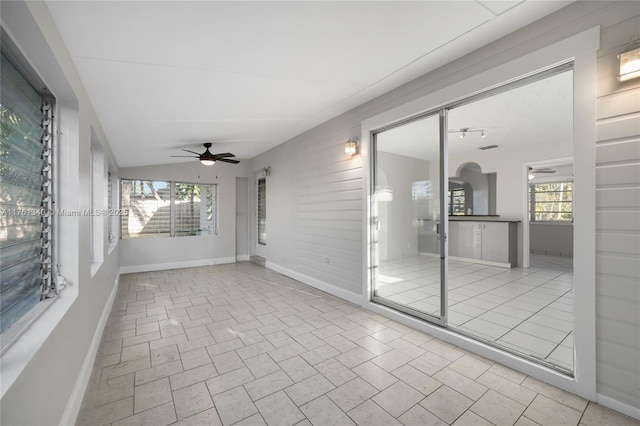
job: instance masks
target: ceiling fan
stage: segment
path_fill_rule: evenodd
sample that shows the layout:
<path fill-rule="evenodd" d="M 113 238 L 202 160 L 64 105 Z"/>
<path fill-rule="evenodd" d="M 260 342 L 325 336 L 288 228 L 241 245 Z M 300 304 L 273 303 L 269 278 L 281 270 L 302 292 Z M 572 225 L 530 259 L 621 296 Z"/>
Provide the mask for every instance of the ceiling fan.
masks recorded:
<path fill-rule="evenodd" d="M 537 168 L 529 167 L 529 173 L 535 174 L 538 173 L 544 173 L 549 174 L 556 173 L 556 170 L 547 167 L 543 168 Z"/>
<path fill-rule="evenodd" d="M 235 157 L 235 155 L 231 153 L 223 153 L 213 154 L 208 150 L 212 147 L 212 143 L 204 143 L 203 145 L 205 148 L 205 152 L 199 153 L 186 149 L 182 149 L 183 151 L 191 153 L 196 155 L 184 156 L 179 156 L 173 155 L 170 157 L 181 157 L 198 158 L 201 163 L 206 166 L 211 166 L 217 161 L 225 162 L 234 164 L 238 164 L 240 161 L 231 159 L 228 157 Z"/>

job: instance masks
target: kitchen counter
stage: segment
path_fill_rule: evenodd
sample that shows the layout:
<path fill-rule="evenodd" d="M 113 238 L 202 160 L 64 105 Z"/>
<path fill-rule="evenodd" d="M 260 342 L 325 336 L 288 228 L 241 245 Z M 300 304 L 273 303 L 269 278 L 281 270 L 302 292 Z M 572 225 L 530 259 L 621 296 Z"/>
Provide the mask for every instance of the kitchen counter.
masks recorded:
<path fill-rule="evenodd" d="M 449 258 L 496 266 L 511 268 L 517 266 L 517 221 L 506 220 L 487 216 L 480 218 L 476 216 L 456 217 L 449 217 Z"/>
<path fill-rule="evenodd" d="M 522 221 L 518 220 L 514 220 L 504 219 L 496 215 L 467 215 L 465 216 L 449 216 L 449 222 L 458 221 L 465 221 L 488 222 L 497 222 L 518 223 Z"/>

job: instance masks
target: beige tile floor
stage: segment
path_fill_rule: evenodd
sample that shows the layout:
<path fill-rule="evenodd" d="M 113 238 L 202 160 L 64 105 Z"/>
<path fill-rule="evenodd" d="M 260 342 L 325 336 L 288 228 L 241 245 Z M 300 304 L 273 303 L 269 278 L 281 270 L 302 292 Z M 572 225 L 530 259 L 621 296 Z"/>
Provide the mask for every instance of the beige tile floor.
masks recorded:
<path fill-rule="evenodd" d="M 247 263 L 125 275 L 121 276 L 119 292 L 107 324 L 77 425 L 354 425 L 485 425 L 489 424 L 546 425 L 640 425 L 636 421 L 544 383 L 263 268 Z"/>
<path fill-rule="evenodd" d="M 573 259 L 532 254 L 530 268 L 517 268 L 509 269 L 453 260 L 449 260 L 448 301 L 449 312 L 448 326 L 504 348 L 545 361 L 573 373 Z M 381 262 L 378 281 L 378 295 L 393 302 L 430 314 L 439 315 L 440 307 L 440 267 L 438 258 L 419 256 Z"/>

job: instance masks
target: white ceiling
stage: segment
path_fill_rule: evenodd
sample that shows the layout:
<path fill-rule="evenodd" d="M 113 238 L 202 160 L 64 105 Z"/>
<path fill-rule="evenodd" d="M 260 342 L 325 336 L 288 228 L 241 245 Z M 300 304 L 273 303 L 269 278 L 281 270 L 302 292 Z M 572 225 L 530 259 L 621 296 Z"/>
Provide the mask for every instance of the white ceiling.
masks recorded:
<path fill-rule="evenodd" d="M 323 122 L 470 52 L 567 5 L 570 1 L 367 1 L 345 2 L 141 1 L 49 1 L 48 5 L 92 101 L 119 166 L 123 167 L 189 161 L 168 157 L 180 154 L 179 147 L 200 151 L 199 144 L 209 141 L 214 143 L 213 152 L 233 152 L 240 158 L 249 159 Z"/>
<path fill-rule="evenodd" d="M 497 149 L 488 153 L 542 143 L 573 144 L 573 72 L 569 70 L 538 81 L 489 96 L 450 110 L 448 115 L 449 141 L 448 146 L 449 154 L 453 156 L 489 145 L 498 145 Z M 439 156 L 438 116 L 436 115 L 384 131 L 377 136 L 377 149 L 383 151 L 405 156 L 427 160 L 437 160 Z M 468 132 L 464 138 L 460 138 L 460 132 L 455 132 L 461 128 L 484 129 L 486 137 L 482 138 L 480 132 Z"/>

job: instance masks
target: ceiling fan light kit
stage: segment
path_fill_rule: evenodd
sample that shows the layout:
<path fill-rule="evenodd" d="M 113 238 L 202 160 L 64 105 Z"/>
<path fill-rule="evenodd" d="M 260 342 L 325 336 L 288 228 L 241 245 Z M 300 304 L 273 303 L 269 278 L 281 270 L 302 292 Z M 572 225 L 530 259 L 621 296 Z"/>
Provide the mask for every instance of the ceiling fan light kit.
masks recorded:
<path fill-rule="evenodd" d="M 223 153 L 213 154 L 208 150 L 212 147 L 212 143 L 204 143 L 205 151 L 204 153 L 199 153 L 185 149 L 181 149 L 184 151 L 196 155 L 184 156 L 170 156 L 173 157 L 181 157 L 198 158 L 201 164 L 206 166 L 210 166 L 214 165 L 217 161 L 230 163 L 233 164 L 238 164 L 240 161 L 231 159 L 228 157 L 235 157 L 235 155 L 231 153 Z"/>

